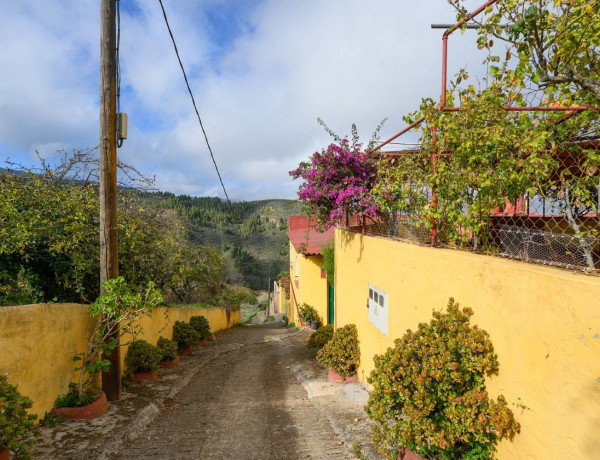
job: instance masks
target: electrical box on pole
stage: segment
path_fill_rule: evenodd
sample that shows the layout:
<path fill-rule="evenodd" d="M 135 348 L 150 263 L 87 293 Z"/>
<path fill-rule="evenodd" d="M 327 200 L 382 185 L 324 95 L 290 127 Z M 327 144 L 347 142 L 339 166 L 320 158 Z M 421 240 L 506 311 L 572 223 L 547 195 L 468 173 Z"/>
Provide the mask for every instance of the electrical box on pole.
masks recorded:
<path fill-rule="evenodd" d="M 128 117 L 127 113 L 117 113 L 117 142 L 122 144 L 122 141 L 127 139 L 128 123 Z"/>

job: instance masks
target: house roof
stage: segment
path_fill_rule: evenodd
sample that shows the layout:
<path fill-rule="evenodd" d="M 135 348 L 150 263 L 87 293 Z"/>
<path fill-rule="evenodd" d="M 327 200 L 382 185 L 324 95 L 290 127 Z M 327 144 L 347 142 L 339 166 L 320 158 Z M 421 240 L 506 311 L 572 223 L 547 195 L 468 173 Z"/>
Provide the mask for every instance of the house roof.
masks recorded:
<path fill-rule="evenodd" d="M 287 236 L 297 252 L 306 255 L 322 255 L 322 247 L 334 240 L 334 229 L 332 228 L 324 232 L 319 232 L 315 227 L 314 221 L 310 221 L 306 216 L 289 216 L 288 220 L 290 231 L 287 232 Z"/>

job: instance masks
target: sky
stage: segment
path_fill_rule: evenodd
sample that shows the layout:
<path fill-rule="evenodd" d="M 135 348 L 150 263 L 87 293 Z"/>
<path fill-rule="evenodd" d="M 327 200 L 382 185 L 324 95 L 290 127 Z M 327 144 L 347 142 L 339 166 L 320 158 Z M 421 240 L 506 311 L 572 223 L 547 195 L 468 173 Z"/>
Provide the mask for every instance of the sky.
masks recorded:
<path fill-rule="evenodd" d="M 295 198 L 299 183 L 291 180 L 288 172 L 333 141 L 317 122 L 319 116 L 340 136 L 348 135 L 354 122 L 365 144 L 380 121 L 388 118 L 380 136 L 384 140 L 404 128 L 403 116 L 418 109 L 422 97 L 439 98 L 441 85 L 441 30 L 431 30 L 430 23 L 454 23 L 455 13 L 445 0 L 370 0 L 163 0 L 164 5 L 212 148 L 230 198 L 237 200 Z M 0 161 L 8 159 L 35 166 L 35 152 L 49 159 L 58 151 L 95 147 L 99 142 L 99 62 L 100 0 L 0 0 L 0 57 L 3 67 L 0 83 Z M 158 0 L 121 0 L 121 111 L 129 113 L 128 139 L 118 151 L 119 159 L 155 177 L 159 190 L 195 196 L 224 196 L 201 131 L 166 28 Z M 475 46 L 475 31 L 452 35 L 449 45 L 449 76 L 465 65 L 473 73 L 481 73 L 484 55 Z M 415 142 L 413 134 L 398 140 Z M 470 10 L 479 2 L 470 2 Z"/>

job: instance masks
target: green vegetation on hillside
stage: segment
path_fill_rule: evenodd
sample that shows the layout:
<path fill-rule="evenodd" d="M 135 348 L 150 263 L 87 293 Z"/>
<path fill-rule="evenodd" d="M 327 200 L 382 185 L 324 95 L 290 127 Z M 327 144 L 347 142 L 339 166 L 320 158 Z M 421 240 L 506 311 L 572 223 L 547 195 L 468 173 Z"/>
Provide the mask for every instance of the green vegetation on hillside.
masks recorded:
<path fill-rule="evenodd" d="M 190 238 L 193 242 L 218 248 L 222 251 L 225 261 L 227 280 L 233 284 L 245 285 L 253 289 L 268 289 L 268 280 L 287 268 L 288 244 L 286 235 L 288 216 L 301 213 L 300 207 L 297 201 L 280 199 L 253 201 L 232 202 L 233 214 L 227 202 L 215 197 L 192 197 L 185 195 L 178 196 L 167 192 L 147 192 L 129 191 L 128 193 L 137 197 L 147 206 L 162 211 L 172 210 L 188 224 Z"/>
<path fill-rule="evenodd" d="M 225 298 L 226 284 L 243 285 L 253 289 L 268 289 L 268 280 L 287 266 L 287 218 L 294 210 L 294 200 L 270 200 L 232 203 L 233 214 L 228 204 L 217 198 L 177 196 L 170 193 L 141 191 L 129 187 L 119 189 L 118 216 L 119 256 L 119 272 L 132 286 L 154 281 L 168 302 L 185 303 L 208 301 L 218 305 L 221 297 Z M 99 295 L 99 212 L 98 187 L 88 169 L 93 162 L 93 149 L 64 154 L 63 162 L 52 166 L 42 160 L 41 168 L 32 171 L 0 172 L 0 306 L 52 301 L 67 302 L 89 302 Z"/>

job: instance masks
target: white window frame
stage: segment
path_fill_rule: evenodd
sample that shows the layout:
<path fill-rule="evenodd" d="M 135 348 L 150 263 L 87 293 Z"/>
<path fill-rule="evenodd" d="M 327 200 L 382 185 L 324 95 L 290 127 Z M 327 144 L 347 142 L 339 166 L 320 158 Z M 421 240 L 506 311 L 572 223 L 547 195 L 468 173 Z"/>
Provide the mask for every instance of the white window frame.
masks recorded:
<path fill-rule="evenodd" d="M 295 277 L 297 281 L 299 278 L 299 260 L 298 255 L 296 255 L 295 266 Z"/>
<path fill-rule="evenodd" d="M 369 321 L 385 335 L 388 335 L 389 304 L 389 296 L 386 292 L 370 283 L 369 284 L 369 290 L 367 299 L 368 313 Z"/>

